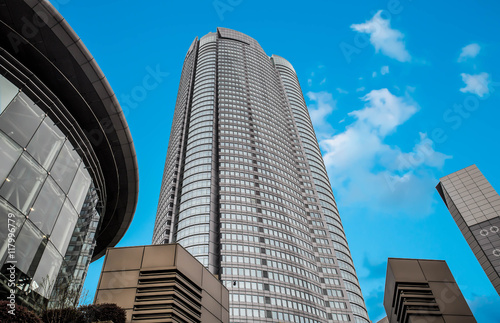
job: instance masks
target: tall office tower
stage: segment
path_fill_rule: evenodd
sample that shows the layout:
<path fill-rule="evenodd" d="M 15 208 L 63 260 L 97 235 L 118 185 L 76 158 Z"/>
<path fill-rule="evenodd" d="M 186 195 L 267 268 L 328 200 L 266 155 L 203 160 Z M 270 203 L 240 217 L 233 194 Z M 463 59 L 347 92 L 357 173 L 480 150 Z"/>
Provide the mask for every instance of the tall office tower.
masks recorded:
<path fill-rule="evenodd" d="M 442 178 L 436 188 L 468 243 L 487 275 L 499 295 L 500 295 L 500 196 L 490 184 L 479 170 L 476 165 L 472 165 Z"/>
<path fill-rule="evenodd" d="M 90 262 L 103 256 L 107 247 L 114 247 L 125 233 L 132 219 L 137 202 L 138 186 L 137 164 L 134 147 L 126 120 L 110 86 L 96 62 L 79 38 L 60 14 L 47 0 L 0 0 L 0 298 L 5 299 L 15 293 L 17 303 L 41 311 L 45 306 L 77 303 Z"/>
<path fill-rule="evenodd" d="M 231 322 L 369 322 L 356 273 L 320 151 L 296 74 L 291 64 L 279 56 L 268 57 L 255 40 L 239 32 L 219 27 L 216 32 L 194 40 L 186 55 L 182 72 L 162 184 L 153 239 L 154 244 L 178 242 L 224 282 L 230 292 Z"/>
<path fill-rule="evenodd" d="M 389 258 L 388 262 L 384 298 L 383 304 L 388 316 L 379 323 L 403 323 L 477 323 L 452 274 L 445 261 L 439 260 Z"/>

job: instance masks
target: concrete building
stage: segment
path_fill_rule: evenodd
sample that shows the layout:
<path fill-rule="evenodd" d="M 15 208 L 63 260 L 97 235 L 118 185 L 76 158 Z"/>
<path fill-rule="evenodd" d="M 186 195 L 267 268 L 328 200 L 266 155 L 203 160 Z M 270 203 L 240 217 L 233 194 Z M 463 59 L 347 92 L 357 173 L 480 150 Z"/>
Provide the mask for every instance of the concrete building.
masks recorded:
<path fill-rule="evenodd" d="M 386 311 L 388 323 L 472 323 L 476 322 L 454 278 L 445 261 L 413 259 L 389 258 L 388 263 L 384 299 L 384 307 Z"/>
<path fill-rule="evenodd" d="M 126 310 L 127 316 L 127 322 L 146 322 L 229 323 L 229 295 L 228 291 L 215 276 L 210 273 L 203 265 L 178 244 L 159 245 L 117 248 L 108 248 L 95 298 L 95 303 L 115 303 Z"/>
<path fill-rule="evenodd" d="M 499 195 L 475 165 L 473 165 L 442 178 L 436 188 L 475 255 L 499 295 L 500 295 L 500 197 Z"/>
<path fill-rule="evenodd" d="M 61 290 L 72 290 L 70 302 L 77 301 L 90 262 L 104 255 L 106 248 L 115 245 L 122 237 L 130 224 L 136 207 L 138 191 L 138 173 L 134 146 L 122 111 L 110 86 L 96 62 L 74 31 L 48 1 L 34 0 L 0 0 L 0 298 L 5 299 L 10 293 L 9 279 L 13 270 L 17 303 L 36 309 L 45 307 L 52 295 L 59 295 Z"/>
<path fill-rule="evenodd" d="M 307 108 L 295 70 L 287 60 L 275 55 L 269 57 L 254 38 L 233 30 L 219 27 L 216 32 L 195 39 L 187 52 L 183 66 L 161 189 L 153 238 L 153 244 L 176 242 L 182 245 L 212 272 L 222 280 L 230 292 L 232 322 L 344 322 L 369 323 L 368 316 L 342 224 Z"/>

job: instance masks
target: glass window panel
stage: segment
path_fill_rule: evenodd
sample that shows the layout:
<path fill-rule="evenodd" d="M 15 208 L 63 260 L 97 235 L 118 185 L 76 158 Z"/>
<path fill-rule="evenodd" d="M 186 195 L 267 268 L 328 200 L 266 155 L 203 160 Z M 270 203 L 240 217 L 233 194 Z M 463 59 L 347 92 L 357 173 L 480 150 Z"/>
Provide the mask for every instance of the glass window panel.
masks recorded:
<path fill-rule="evenodd" d="M 20 145 L 25 148 L 26 146 L 40 124 L 45 115 L 42 110 L 33 103 L 24 93 L 20 93 L 9 105 L 0 116 L 0 128 Z"/>
<path fill-rule="evenodd" d="M 62 257 L 57 251 L 52 244 L 48 243 L 43 254 L 34 276 L 34 279 L 38 288 L 35 290 L 44 297 L 49 297 L 51 293 L 62 263 Z"/>
<path fill-rule="evenodd" d="M 69 263 L 71 260 L 67 259 L 69 258 L 64 258 L 65 262 L 62 262 L 57 277 L 59 286 L 63 286 L 69 284 L 73 278 L 72 275 L 75 274 L 75 278 L 78 272 L 79 271 L 75 269 L 74 264 L 70 266 Z M 37 273 L 35 273 L 36 277 Z M 64 289 L 62 292 L 64 293 Z M 77 282 L 73 282 L 76 283 L 77 285 Z"/>
<path fill-rule="evenodd" d="M 1 258 L 0 265 L 4 263 L 5 258 L 7 257 L 8 251 L 8 234 L 13 233 L 15 238 L 20 232 L 20 230 L 25 218 L 19 211 L 13 208 L 2 198 L 0 198 L 0 260 Z M 17 258 L 15 254 L 14 253 L 14 257 Z"/>
<path fill-rule="evenodd" d="M 42 243 L 43 237 L 40 231 L 29 221 L 25 221 L 23 226 L 16 240 L 15 246 L 16 254 L 17 266 L 23 273 L 27 274 L 29 268 L 32 262 L 36 255 L 41 243 Z"/>
<path fill-rule="evenodd" d="M 29 213 L 29 219 L 43 232 L 47 234 L 51 232 L 63 204 L 65 195 L 53 179 L 49 177 L 45 182 L 34 204 Z"/>
<path fill-rule="evenodd" d="M 48 169 L 57 155 L 64 141 L 65 137 L 49 117 L 45 119 L 37 130 L 26 150 L 46 169 Z"/>
<path fill-rule="evenodd" d="M 12 141 L 9 137 L 5 136 L 1 131 L 0 134 L 0 185 L 4 181 L 22 152 L 22 148 Z"/>
<path fill-rule="evenodd" d="M 0 196 L 2 196 L 21 211 L 26 214 L 28 209 L 32 204 L 48 173 L 42 169 L 30 156 L 25 153 L 23 153 L 6 180 L 4 182 L 0 190 Z"/>
<path fill-rule="evenodd" d="M 69 190 L 70 186 L 77 171 L 80 159 L 77 153 L 73 150 L 72 146 L 69 141 L 66 141 L 57 158 L 51 169 L 51 175 L 63 190 L 66 194 Z"/>
<path fill-rule="evenodd" d="M 75 208 L 75 210 L 79 213 L 83 204 L 89 188 L 91 180 L 87 170 L 84 168 L 84 164 L 81 163 L 76 175 L 69 192 L 68 197 L 72 203 Z"/>
<path fill-rule="evenodd" d="M 19 89 L 13 84 L 0 74 L 0 114 L 3 112 L 8 105 L 18 93 Z"/>
<path fill-rule="evenodd" d="M 55 247 L 59 250 L 62 255 L 64 255 L 75 227 L 78 216 L 77 214 L 71 205 L 67 198 L 61 210 L 58 218 L 51 233 L 50 238 Z"/>

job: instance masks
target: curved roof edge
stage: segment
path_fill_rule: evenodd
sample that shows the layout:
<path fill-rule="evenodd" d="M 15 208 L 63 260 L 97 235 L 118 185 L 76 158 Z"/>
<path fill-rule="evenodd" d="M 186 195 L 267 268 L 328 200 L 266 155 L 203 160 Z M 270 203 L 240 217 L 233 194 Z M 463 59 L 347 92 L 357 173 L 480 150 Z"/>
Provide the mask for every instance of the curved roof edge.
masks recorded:
<path fill-rule="evenodd" d="M 59 98 L 89 138 L 93 130 L 102 137 L 98 142 L 90 140 L 104 174 L 107 197 L 105 213 L 101 214 L 102 220 L 92 261 L 96 260 L 105 254 L 106 248 L 116 245 L 126 232 L 133 218 L 138 199 L 138 167 L 135 149 L 125 116 L 109 83 L 94 59 L 81 40 L 57 10 L 47 0 L 7 0 L 0 16 L 1 22 L 17 34 L 18 42 L 12 40 L 12 34 L 1 36 L 0 45 L 31 71 Z M 25 19 L 33 20 L 36 27 L 36 33 L 26 33 Z"/>
<path fill-rule="evenodd" d="M 295 73 L 296 73 L 295 69 L 294 69 L 292 64 L 289 61 L 282 57 L 277 55 L 273 54 L 271 58 L 275 65 L 282 65 L 289 68 Z"/>
<path fill-rule="evenodd" d="M 253 38 L 241 32 L 234 30 L 226 28 L 221 27 L 217 27 L 217 33 L 219 37 L 224 38 L 236 40 L 247 44 L 265 53 L 265 52 L 257 41 Z"/>

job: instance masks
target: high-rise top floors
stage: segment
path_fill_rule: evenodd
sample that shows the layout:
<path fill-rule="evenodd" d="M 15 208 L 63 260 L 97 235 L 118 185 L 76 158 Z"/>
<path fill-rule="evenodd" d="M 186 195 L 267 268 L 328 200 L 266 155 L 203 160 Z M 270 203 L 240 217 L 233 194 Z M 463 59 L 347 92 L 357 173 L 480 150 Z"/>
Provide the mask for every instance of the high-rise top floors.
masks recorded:
<path fill-rule="evenodd" d="M 267 322 L 276 321 L 309 322 L 344 321 L 369 322 L 347 242 L 315 135 L 295 71 L 289 62 L 278 56 L 268 57 L 254 39 L 233 30 L 218 28 L 216 32 L 195 40 L 187 53 L 182 72 L 160 196 L 153 243 L 179 242 L 213 273 L 220 276 L 231 293 L 231 322 Z"/>

